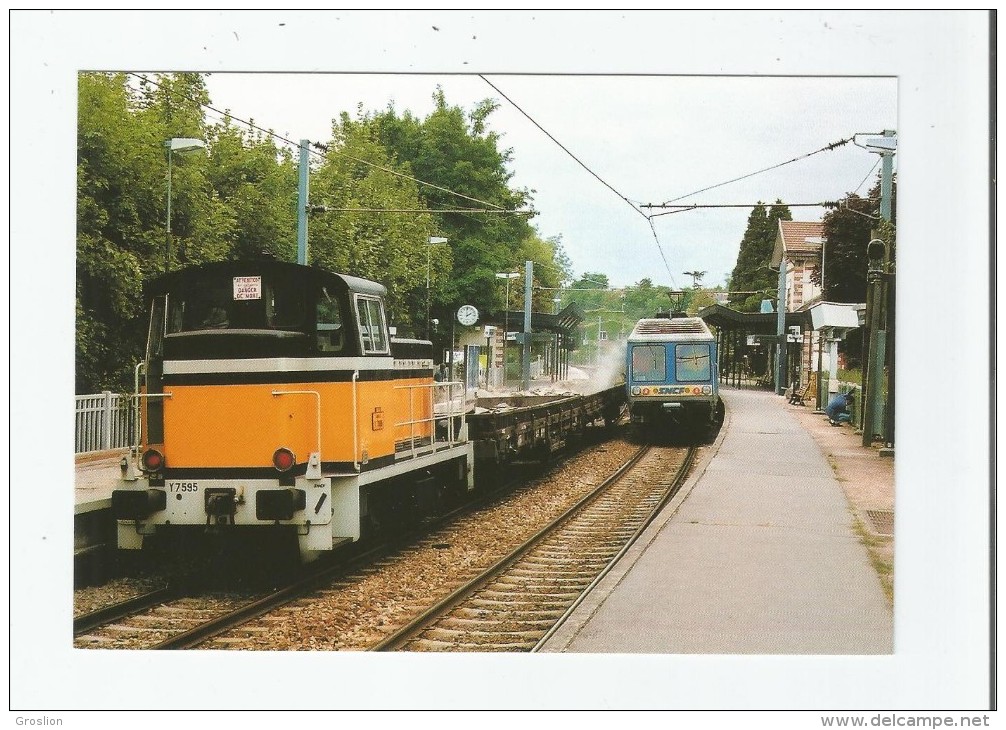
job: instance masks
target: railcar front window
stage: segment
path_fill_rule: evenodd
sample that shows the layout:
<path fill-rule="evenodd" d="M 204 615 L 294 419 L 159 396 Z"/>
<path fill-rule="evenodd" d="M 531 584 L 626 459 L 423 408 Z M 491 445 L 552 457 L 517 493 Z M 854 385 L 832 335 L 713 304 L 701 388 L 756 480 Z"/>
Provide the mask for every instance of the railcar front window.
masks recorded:
<path fill-rule="evenodd" d="M 680 344 L 676 346 L 675 357 L 676 378 L 678 382 L 687 382 L 708 381 L 710 377 L 710 348 L 708 344 Z"/>
<path fill-rule="evenodd" d="M 666 365 L 665 350 L 662 345 L 637 345 L 632 348 L 632 370 L 631 377 L 634 382 L 663 382 L 666 378 Z"/>

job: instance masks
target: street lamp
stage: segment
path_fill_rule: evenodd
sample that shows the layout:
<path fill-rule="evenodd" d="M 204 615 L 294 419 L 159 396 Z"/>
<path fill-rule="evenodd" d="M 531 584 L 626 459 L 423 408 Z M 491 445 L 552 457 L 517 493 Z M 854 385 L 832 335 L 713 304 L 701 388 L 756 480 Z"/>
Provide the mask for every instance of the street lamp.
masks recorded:
<path fill-rule="evenodd" d="M 171 192 L 172 170 L 172 159 L 174 151 L 182 154 L 205 148 L 206 144 L 203 140 L 194 138 L 172 138 L 164 142 L 168 156 L 167 179 L 167 201 L 166 224 L 165 255 L 164 270 L 168 271 L 170 267 L 171 229 L 171 207 L 172 199 Z"/>
<path fill-rule="evenodd" d="M 430 313 L 430 284 L 431 262 L 431 249 L 433 245 L 444 244 L 448 242 L 448 238 L 431 236 L 428 240 L 427 249 L 427 265 L 426 288 L 427 297 L 426 318 L 426 339 L 429 339 Z"/>
<path fill-rule="evenodd" d="M 504 355 L 503 376 L 504 385 L 506 381 L 506 357 L 505 357 L 507 337 L 509 330 L 508 326 L 509 304 L 509 283 L 511 279 L 519 278 L 522 275 L 518 272 L 507 272 L 503 273 L 496 273 L 494 277 L 506 280 L 506 291 L 505 320 L 503 346 Z"/>

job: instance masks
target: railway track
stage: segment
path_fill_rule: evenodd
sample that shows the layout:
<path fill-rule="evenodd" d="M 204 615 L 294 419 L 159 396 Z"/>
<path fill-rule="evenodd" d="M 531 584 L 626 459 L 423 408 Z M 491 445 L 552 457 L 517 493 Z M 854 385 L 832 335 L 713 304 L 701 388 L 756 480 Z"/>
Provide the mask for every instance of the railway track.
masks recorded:
<path fill-rule="evenodd" d="M 119 602 L 79 616 L 74 618 L 73 631 L 75 637 L 84 635 L 104 625 L 114 624 L 136 614 L 145 612 L 155 608 L 159 605 L 171 601 L 177 597 L 177 593 L 171 588 L 161 588 Z"/>
<path fill-rule="evenodd" d="M 74 641 L 77 648 L 101 648 L 186 649 L 195 647 L 251 620 L 294 601 L 356 570 L 372 571 L 374 564 L 382 555 L 393 553 L 409 542 L 417 539 L 431 527 L 428 523 L 422 530 L 404 535 L 392 543 L 386 543 L 342 560 L 326 561 L 310 568 L 303 576 L 276 590 L 249 595 L 245 594 L 210 593 L 198 596 L 184 596 L 177 588 L 167 587 L 142 594 L 74 618 Z M 474 510 L 484 503 L 513 488 L 514 480 L 508 480 L 493 491 L 438 518 L 434 524 L 446 523 L 460 515 Z"/>
<path fill-rule="evenodd" d="M 262 648 L 370 648 L 388 633 L 389 628 L 425 611 L 431 602 L 481 573 L 482 568 L 467 566 L 454 578 L 444 578 L 439 567 L 433 570 L 437 578 L 454 581 L 441 590 L 412 593 L 408 586 L 390 589 L 396 617 L 355 618 L 367 622 L 355 626 L 348 623 L 363 604 L 374 602 L 374 594 L 366 587 L 374 581 L 385 583 L 386 575 L 420 576 L 424 571 L 422 558 L 410 556 L 419 553 L 439 553 L 446 561 L 441 568 L 458 566 L 444 541 L 468 545 L 468 539 L 452 532 L 459 529 L 456 514 L 453 522 L 437 531 L 429 532 L 416 544 L 416 534 L 392 546 L 386 545 L 349 560 L 338 561 L 274 592 L 242 595 L 218 593 L 187 597 L 158 592 L 98 613 L 75 620 L 75 645 L 79 648 L 125 648 L 164 649 L 193 647 L 223 649 Z M 303 610 L 310 611 L 330 599 L 341 608 L 329 609 L 322 636 L 302 634 L 304 620 L 298 617 Z M 610 555 L 610 550 L 599 550 L 578 580 L 587 580 Z M 551 610 L 562 612 L 577 597 L 572 589 L 561 595 Z M 460 520 L 478 526 L 482 519 L 477 510 Z M 483 567 L 495 563 L 499 555 L 509 551 L 516 540 L 489 560 L 479 559 Z M 495 534 L 495 528 L 481 527 L 483 533 Z M 621 472 L 629 470 L 623 458 Z M 567 510 L 568 502 L 553 515 Z M 515 518 L 503 518 L 508 525 Z M 294 641 L 285 638 L 294 633 Z M 387 602 L 387 595 L 378 600 Z"/>
<path fill-rule="evenodd" d="M 696 449 L 643 447 L 632 460 L 590 494 L 512 552 L 373 648 L 382 651 L 533 651 L 578 602 L 581 597 L 636 538 L 684 482 Z"/>

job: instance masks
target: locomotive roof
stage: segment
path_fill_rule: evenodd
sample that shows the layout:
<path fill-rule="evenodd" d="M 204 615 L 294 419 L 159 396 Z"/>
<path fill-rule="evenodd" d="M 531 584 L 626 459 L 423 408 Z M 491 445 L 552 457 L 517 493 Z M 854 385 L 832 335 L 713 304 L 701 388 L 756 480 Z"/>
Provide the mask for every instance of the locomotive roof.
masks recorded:
<path fill-rule="evenodd" d="M 384 297 L 387 291 L 386 287 L 379 283 L 359 277 L 336 273 L 317 267 L 275 260 L 265 259 L 215 262 L 183 268 L 163 275 L 148 283 L 146 294 L 150 296 L 170 290 L 197 274 L 204 273 L 228 276 L 251 276 L 275 273 L 301 278 L 305 284 L 312 282 L 328 286 L 333 286 L 339 291 L 347 291 Z"/>
<path fill-rule="evenodd" d="M 713 337 L 706 323 L 698 317 L 676 317 L 674 318 L 662 318 L 642 319 L 637 322 L 629 338 L 630 341 L 700 340 L 711 340 Z"/>

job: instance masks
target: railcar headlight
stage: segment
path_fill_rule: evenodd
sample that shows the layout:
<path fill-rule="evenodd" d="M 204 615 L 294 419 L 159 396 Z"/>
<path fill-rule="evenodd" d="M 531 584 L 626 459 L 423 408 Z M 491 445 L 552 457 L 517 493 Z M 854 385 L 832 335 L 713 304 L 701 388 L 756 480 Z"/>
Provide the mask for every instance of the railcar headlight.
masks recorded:
<path fill-rule="evenodd" d="M 707 395 L 711 394 L 712 390 L 711 386 L 703 386 L 702 391 L 703 395 Z"/>
<path fill-rule="evenodd" d="M 633 386 L 630 390 L 631 395 L 636 396 L 640 395 L 641 389 L 641 388 L 637 386 Z"/>
<path fill-rule="evenodd" d="M 158 471 L 164 467 L 164 457 L 157 449 L 148 449 L 143 454 L 141 458 L 142 469 L 147 472 L 154 472 Z"/>
<path fill-rule="evenodd" d="M 281 447 L 274 452 L 272 459 L 273 464 L 276 469 L 281 472 L 285 472 L 291 469 L 296 464 L 296 458 L 293 452 L 289 448 Z"/>

